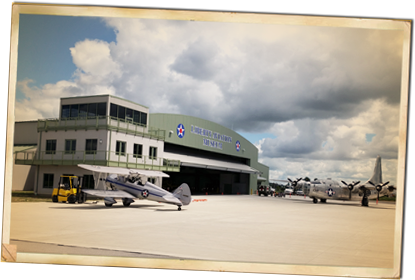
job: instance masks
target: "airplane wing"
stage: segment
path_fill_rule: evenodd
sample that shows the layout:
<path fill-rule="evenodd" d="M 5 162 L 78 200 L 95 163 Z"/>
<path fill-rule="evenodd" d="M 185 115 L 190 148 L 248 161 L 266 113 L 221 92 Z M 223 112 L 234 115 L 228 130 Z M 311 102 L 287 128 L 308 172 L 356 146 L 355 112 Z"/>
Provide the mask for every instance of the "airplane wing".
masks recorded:
<path fill-rule="evenodd" d="M 129 169 L 133 175 L 135 173 L 146 176 L 147 177 L 169 177 L 169 175 L 164 173 L 160 171 L 152 170 L 145 170 L 133 169 Z"/>
<path fill-rule="evenodd" d="M 276 182 L 282 182 L 289 183 L 289 181 L 287 180 L 274 179 L 270 178 L 269 181 Z"/>
<path fill-rule="evenodd" d="M 123 198 L 133 198 L 131 199 L 137 198 L 132 195 L 124 191 L 120 190 L 96 190 L 86 189 L 82 189 L 83 192 L 96 196 L 100 197 Z"/>
<path fill-rule="evenodd" d="M 106 173 L 122 175 L 128 175 L 130 174 L 129 169 L 125 168 L 114 167 L 100 166 L 90 165 L 82 164 L 78 164 L 78 167 L 95 172 L 102 173 Z"/>
<path fill-rule="evenodd" d="M 371 190 L 377 190 L 377 189 L 379 186 L 381 191 L 384 187 L 388 188 L 390 187 L 386 187 L 389 183 L 389 181 L 388 181 L 385 183 L 381 183 L 377 184 L 377 185 L 371 182 L 372 181 L 367 181 L 366 183 L 358 187 L 364 189 L 365 188 Z"/>
<path fill-rule="evenodd" d="M 128 169 L 128 168 L 115 167 L 99 166 L 82 164 L 78 164 L 78 167 L 95 172 L 101 173 L 105 173 L 122 175 L 126 176 L 132 174 L 138 174 L 143 175 L 147 177 L 169 177 L 169 175 L 164 173 L 160 171 L 152 170 Z"/>
<path fill-rule="evenodd" d="M 376 189 L 376 185 L 370 183 L 370 181 L 367 181 L 362 184 L 357 185 L 356 188 L 359 189 L 363 189 L 374 190 Z"/>

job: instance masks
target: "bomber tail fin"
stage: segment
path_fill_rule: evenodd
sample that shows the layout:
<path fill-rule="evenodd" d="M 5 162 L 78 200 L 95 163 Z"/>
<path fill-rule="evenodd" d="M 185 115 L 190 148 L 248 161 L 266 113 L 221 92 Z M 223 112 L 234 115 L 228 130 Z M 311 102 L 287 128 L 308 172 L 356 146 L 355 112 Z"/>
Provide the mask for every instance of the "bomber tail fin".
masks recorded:
<path fill-rule="evenodd" d="M 191 192 L 189 187 L 186 183 L 182 183 L 173 193 L 174 196 L 180 200 L 183 204 L 184 205 L 189 205 L 191 201 Z"/>
<path fill-rule="evenodd" d="M 381 161 L 381 157 L 379 156 L 377 156 L 373 173 L 372 177 L 368 180 L 371 182 L 376 185 L 381 184 L 382 182 L 382 174 Z"/>

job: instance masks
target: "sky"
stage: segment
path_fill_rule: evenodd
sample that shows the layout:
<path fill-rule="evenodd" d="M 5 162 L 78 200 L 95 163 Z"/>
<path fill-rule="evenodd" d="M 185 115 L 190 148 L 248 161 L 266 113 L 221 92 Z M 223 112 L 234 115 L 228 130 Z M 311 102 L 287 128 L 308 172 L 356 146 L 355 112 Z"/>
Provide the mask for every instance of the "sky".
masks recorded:
<path fill-rule="evenodd" d="M 374 29 L 239 23 L 186 21 L 150 19 L 106 18 L 34 15 L 24 14 L 20 18 L 15 121 L 58 117 L 59 97 L 104 94 L 113 94 L 149 107 L 151 113 L 171 113 L 200 117 L 233 129 L 257 146 L 261 163 L 270 167 L 270 179 L 305 178 L 330 178 L 349 181 L 369 179 L 373 170 L 376 156 L 381 155 L 384 181 L 396 182 L 400 93 L 403 32 Z"/>

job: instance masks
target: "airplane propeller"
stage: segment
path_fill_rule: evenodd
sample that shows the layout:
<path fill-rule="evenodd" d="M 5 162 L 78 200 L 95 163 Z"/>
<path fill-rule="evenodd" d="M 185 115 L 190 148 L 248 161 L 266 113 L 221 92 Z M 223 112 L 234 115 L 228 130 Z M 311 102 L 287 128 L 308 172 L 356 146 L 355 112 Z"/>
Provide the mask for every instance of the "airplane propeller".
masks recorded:
<path fill-rule="evenodd" d="M 295 180 L 294 181 L 289 178 L 287 178 L 290 183 L 291 183 L 294 188 L 298 185 L 296 184 L 303 178 L 298 178 Z"/>
<path fill-rule="evenodd" d="M 348 184 L 344 181 L 340 181 L 348 187 L 349 191 L 349 201 L 350 199 L 351 201 L 352 191 L 356 185 L 357 185 L 361 182 L 359 181 L 352 183 Z"/>
<path fill-rule="evenodd" d="M 379 199 L 379 195 L 383 188 L 385 186 L 389 184 L 389 181 L 385 183 L 376 185 L 370 181 L 369 182 L 370 184 L 374 186 L 375 186 L 375 188 L 377 191 L 377 202 Z M 388 189 L 389 191 L 389 188 Z"/>

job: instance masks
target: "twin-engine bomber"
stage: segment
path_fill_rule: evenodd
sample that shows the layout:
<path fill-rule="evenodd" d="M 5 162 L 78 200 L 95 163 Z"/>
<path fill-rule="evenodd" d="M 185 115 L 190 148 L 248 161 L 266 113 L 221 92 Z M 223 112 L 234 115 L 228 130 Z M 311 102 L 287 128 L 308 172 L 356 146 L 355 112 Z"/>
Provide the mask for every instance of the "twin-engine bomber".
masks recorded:
<path fill-rule="evenodd" d="M 319 199 L 323 204 L 328 200 L 326 199 L 361 201 L 361 206 L 369 206 L 369 199 L 375 199 L 375 197 L 378 201 L 380 196 L 385 196 L 391 194 L 396 188 L 392 186 L 386 187 L 390 182 L 383 183 L 382 180 L 381 157 L 379 155 L 376 159 L 375 167 L 372 176 L 369 180 L 362 184 L 359 181 L 347 184 L 345 181 L 341 181 L 342 184 L 334 180 L 328 179 L 316 179 L 313 181 L 309 182 L 299 179 L 295 181 L 288 180 L 296 187 L 302 189 L 305 195 L 313 199 L 313 203 L 317 203 Z"/>
<path fill-rule="evenodd" d="M 170 176 L 160 171 L 148 170 L 140 170 L 114 167 L 96 166 L 81 164 L 77 165 L 82 168 L 93 172 L 95 177 L 96 172 L 98 175 L 97 186 L 100 180 L 105 180 L 105 185 L 107 186 L 107 190 L 102 190 L 96 189 L 92 190 L 82 189 L 83 192 L 96 196 L 105 198 L 104 199 L 105 206 L 110 207 L 117 202 L 114 198 L 121 198 L 124 206 L 128 207 L 136 199 L 146 199 L 154 201 L 178 206 L 178 210 L 180 211 L 182 206 L 190 205 L 191 199 L 191 192 L 189 186 L 185 183 L 181 184 L 172 194 L 158 186 L 147 181 L 147 177 L 168 177 Z M 110 174 L 104 179 L 100 176 L 104 174 Z"/>

